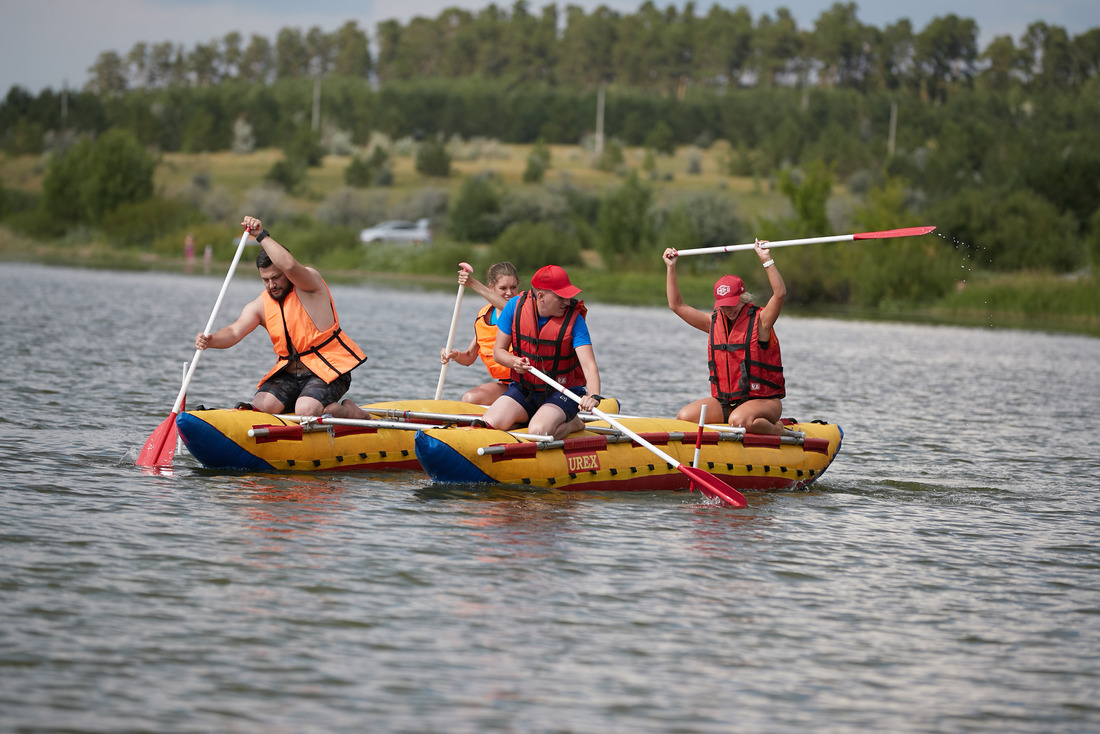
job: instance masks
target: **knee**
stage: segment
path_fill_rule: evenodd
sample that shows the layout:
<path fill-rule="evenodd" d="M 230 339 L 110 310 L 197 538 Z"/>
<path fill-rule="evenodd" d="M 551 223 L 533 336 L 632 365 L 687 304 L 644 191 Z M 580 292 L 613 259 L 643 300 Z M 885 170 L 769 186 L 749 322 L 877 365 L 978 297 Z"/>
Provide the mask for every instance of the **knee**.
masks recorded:
<path fill-rule="evenodd" d="M 324 406 L 322 406 L 316 401 L 312 401 L 306 402 L 300 401 L 295 404 L 295 414 L 314 417 L 323 415 Z"/>

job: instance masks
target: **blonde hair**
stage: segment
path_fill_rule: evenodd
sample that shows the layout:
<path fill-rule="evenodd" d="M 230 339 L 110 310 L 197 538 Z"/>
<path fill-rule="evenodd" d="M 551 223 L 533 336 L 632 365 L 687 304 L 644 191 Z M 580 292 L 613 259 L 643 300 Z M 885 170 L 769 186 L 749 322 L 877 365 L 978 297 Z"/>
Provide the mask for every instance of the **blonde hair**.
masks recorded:
<path fill-rule="evenodd" d="M 502 277 L 511 276 L 516 278 L 517 282 L 519 281 L 518 271 L 512 263 L 505 261 L 496 263 L 489 268 L 486 281 L 487 285 L 492 286 L 496 281 Z"/>

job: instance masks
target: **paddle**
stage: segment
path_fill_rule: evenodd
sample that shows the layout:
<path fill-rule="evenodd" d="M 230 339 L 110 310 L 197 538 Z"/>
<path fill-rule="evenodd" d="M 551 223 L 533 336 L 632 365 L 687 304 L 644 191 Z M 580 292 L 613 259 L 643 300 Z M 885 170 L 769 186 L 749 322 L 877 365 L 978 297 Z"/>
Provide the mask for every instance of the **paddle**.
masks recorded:
<path fill-rule="evenodd" d="M 175 421 L 203 350 L 196 349 L 178 395 L 169 416 L 150 434 L 135 463 L 141 467 L 170 466 L 175 452 L 177 430 Z M 207 336 L 212 333 L 213 325 L 233 275 L 239 262 L 249 237 L 249 232 L 246 228 L 242 235 L 236 252 L 212 311 L 204 332 Z"/>
<path fill-rule="evenodd" d="M 697 468 L 699 460 L 703 434 L 705 423 L 705 418 L 707 406 L 705 402 L 701 405 L 698 431 L 696 437 L 696 441 L 692 466 Z"/>
<path fill-rule="evenodd" d="M 336 418 L 331 416 L 316 416 L 282 415 L 278 418 L 297 424 L 292 428 L 300 428 L 304 432 L 328 430 L 329 427 L 338 426 L 412 431 L 437 429 L 443 427 L 435 424 L 417 423 L 402 421 L 381 421 L 377 420 Z M 248 437 L 262 437 L 281 434 L 292 435 L 287 431 L 291 426 L 269 425 L 271 426 L 255 426 L 247 431 Z M 511 431 L 506 431 L 511 435 L 522 440 L 541 443 L 553 441 L 554 436 Z"/>
<path fill-rule="evenodd" d="M 743 495 L 734 488 L 716 476 L 695 467 L 686 466 L 597 408 L 593 408 L 592 413 L 629 436 L 634 442 L 650 451 L 689 477 L 705 496 L 717 497 L 734 507 L 746 507 L 747 503 Z M 531 367 L 529 372 L 579 405 L 581 398 L 536 368 Z"/>
<path fill-rule="evenodd" d="M 445 350 L 446 354 L 450 355 L 457 326 L 461 303 L 465 287 L 462 283 L 458 287 L 457 296 Z M 438 401 L 441 397 L 447 369 L 449 362 L 442 364 L 441 371 L 434 398 Z M 459 267 L 468 272 L 472 272 L 472 266 L 465 262 L 460 262 Z"/>
<path fill-rule="evenodd" d="M 769 249 L 776 247 L 870 239 L 881 239 L 924 235 L 933 231 L 936 226 L 924 226 L 899 229 L 851 234 L 768 242 L 765 247 Z M 691 249 L 677 251 L 677 256 L 711 254 L 755 249 L 755 243 Z"/>

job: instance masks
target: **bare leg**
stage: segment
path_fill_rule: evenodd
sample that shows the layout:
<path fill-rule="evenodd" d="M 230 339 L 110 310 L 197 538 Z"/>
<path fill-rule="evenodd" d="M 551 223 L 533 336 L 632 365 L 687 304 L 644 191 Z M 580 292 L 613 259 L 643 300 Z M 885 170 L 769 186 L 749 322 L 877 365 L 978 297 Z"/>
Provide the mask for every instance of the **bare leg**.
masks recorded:
<path fill-rule="evenodd" d="M 741 404 L 731 414 L 729 422 L 731 426 L 743 428 L 750 433 L 770 435 L 785 435 L 786 429 L 779 422 L 782 411 L 781 399 L 754 399 Z"/>
<path fill-rule="evenodd" d="M 321 416 L 324 412 L 324 407 L 318 399 L 307 397 L 300 397 L 296 400 L 294 408 L 296 414 L 304 416 Z"/>
<path fill-rule="evenodd" d="M 252 402 L 253 408 L 258 411 L 273 414 L 279 414 L 285 411 L 285 405 L 276 398 L 271 393 L 265 392 L 257 392 Z"/>
<path fill-rule="evenodd" d="M 553 435 L 555 439 L 561 439 L 575 431 L 582 430 L 585 422 L 578 416 L 566 421 L 565 412 L 556 405 L 545 403 L 536 412 L 530 421 L 528 429 L 532 433 L 546 435 Z"/>
<path fill-rule="evenodd" d="M 508 430 L 517 425 L 528 421 L 528 415 L 522 406 L 510 397 L 503 396 L 492 403 L 482 419 L 491 427 L 501 430 Z"/>
<path fill-rule="evenodd" d="M 700 416 L 702 405 L 706 404 L 706 416 L 712 422 L 721 422 L 722 410 L 721 405 L 714 397 L 707 397 L 695 401 L 681 408 L 677 415 L 677 419 L 698 423 Z"/>
<path fill-rule="evenodd" d="M 465 403 L 484 405 L 491 405 L 495 400 L 503 395 L 507 389 L 507 386 L 499 382 L 485 383 L 469 390 L 462 396 L 461 401 Z"/>
<path fill-rule="evenodd" d="M 370 414 L 363 410 L 353 401 L 349 399 L 345 399 L 338 403 L 333 403 L 325 407 L 324 412 L 336 417 L 364 420 L 368 420 L 372 418 Z"/>

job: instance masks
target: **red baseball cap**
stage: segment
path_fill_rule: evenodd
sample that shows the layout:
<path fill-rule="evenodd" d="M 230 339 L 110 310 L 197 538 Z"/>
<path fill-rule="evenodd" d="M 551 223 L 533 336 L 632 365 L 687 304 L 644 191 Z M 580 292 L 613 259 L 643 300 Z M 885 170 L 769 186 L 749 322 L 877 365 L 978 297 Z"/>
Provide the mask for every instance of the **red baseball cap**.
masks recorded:
<path fill-rule="evenodd" d="M 572 285 L 565 270 L 558 265 L 547 265 L 536 271 L 531 280 L 532 287 L 541 290 L 549 290 L 563 298 L 572 298 L 582 290 Z"/>
<path fill-rule="evenodd" d="M 740 303 L 740 295 L 745 291 L 745 287 L 741 278 L 733 275 L 727 275 L 720 278 L 715 284 L 714 290 L 715 300 L 715 308 L 722 306 L 732 306 Z"/>

